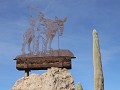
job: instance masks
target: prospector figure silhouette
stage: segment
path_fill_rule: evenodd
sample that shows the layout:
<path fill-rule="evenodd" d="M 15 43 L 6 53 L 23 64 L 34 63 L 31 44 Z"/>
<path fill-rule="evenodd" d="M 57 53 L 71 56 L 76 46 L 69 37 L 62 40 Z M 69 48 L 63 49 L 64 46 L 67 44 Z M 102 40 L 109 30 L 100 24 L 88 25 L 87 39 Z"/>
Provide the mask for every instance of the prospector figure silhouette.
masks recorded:
<path fill-rule="evenodd" d="M 43 13 L 40 13 L 37 19 L 35 21 L 31 15 L 31 21 L 30 26 L 25 32 L 23 35 L 23 39 L 22 50 L 22 54 L 25 54 L 25 47 L 27 44 L 28 48 L 28 52 L 31 53 L 32 53 L 32 51 L 30 47 L 30 45 L 33 40 L 35 36 L 35 27 L 37 20 L 39 23 L 39 24 L 36 31 L 38 31 L 39 28 L 40 30 L 40 23 L 43 19 L 44 15 Z M 38 44 L 39 44 L 39 43 L 38 42 Z"/>

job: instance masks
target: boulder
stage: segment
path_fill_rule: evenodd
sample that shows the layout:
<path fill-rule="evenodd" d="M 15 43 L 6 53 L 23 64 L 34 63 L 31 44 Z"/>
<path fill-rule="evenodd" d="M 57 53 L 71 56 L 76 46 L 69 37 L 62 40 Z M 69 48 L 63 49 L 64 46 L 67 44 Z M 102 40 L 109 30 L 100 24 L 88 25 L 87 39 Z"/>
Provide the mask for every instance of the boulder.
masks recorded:
<path fill-rule="evenodd" d="M 48 70 L 48 71 L 40 75 L 38 74 L 31 74 L 30 76 L 26 77 L 24 77 L 16 81 L 14 86 L 13 86 L 11 90 L 74 90 L 74 80 L 72 76 L 68 71 L 68 70 L 64 68 L 63 69 L 61 68 L 57 68 L 53 67 L 49 69 Z"/>

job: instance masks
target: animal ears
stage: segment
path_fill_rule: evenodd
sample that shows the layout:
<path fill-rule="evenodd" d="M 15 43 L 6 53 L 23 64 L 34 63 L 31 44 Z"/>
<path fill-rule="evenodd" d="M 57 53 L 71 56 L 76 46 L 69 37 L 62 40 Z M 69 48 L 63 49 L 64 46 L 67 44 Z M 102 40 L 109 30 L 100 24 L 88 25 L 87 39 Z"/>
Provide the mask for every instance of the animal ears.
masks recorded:
<path fill-rule="evenodd" d="M 67 17 L 64 17 L 64 20 L 62 21 L 66 22 L 67 21 Z"/>
<path fill-rule="evenodd" d="M 67 17 L 65 17 L 63 21 L 66 22 L 67 21 Z M 56 17 L 55 15 L 55 21 L 59 20 L 58 19 L 57 15 Z"/>
<path fill-rule="evenodd" d="M 44 15 L 41 11 L 39 14 L 40 17 L 40 15 L 44 16 Z"/>
<path fill-rule="evenodd" d="M 57 15 L 56 17 L 55 15 L 55 21 L 59 20 L 58 19 Z"/>

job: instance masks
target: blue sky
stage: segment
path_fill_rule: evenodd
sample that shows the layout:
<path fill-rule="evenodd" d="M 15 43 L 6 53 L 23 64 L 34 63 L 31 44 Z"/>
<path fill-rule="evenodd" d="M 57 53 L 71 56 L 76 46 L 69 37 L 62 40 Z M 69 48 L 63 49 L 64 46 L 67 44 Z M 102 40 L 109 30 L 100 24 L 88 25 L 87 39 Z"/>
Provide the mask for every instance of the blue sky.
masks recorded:
<path fill-rule="evenodd" d="M 27 27 L 28 27 L 29 20 L 28 16 L 28 6 L 31 5 L 36 5 L 40 7 L 40 11 L 46 14 L 44 16 L 52 19 L 56 16 L 57 16 L 62 19 L 66 16 L 68 17 L 67 21 L 65 24 L 64 34 L 63 35 L 60 39 L 61 44 L 60 45 L 61 49 L 68 49 L 72 51 L 76 57 L 76 59 L 73 59 L 72 64 L 72 68 L 73 69 L 69 70 L 72 74 L 75 80 L 75 84 L 79 81 L 82 85 L 84 90 L 93 90 L 94 86 L 93 81 L 93 77 L 92 44 L 92 29 L 96 29 L 99 35 L 99 39 L 100 43 L 103 68 L 105 83 L 105 90 L 119 90 L 120 80 L 120 63 L 119 59 L 120 51 L 120 38 L 119 40 L 120 32 L 120 10 L 119 12 L 120 6 L 120 1 L 118 0 L 0 0 L 0 55 L 0 90 L 10 90 L 16 81 L 24 75 L 24 72 L 16 70 L 16 62 L 12 60 L 17 56 L 17 55 L 21 53 L 22 35 Z M 41 74 L 46 71 L 31 71 L 31 73 L 37 73 Z M 54 43 L 53 47 L 56 46 Z"/>

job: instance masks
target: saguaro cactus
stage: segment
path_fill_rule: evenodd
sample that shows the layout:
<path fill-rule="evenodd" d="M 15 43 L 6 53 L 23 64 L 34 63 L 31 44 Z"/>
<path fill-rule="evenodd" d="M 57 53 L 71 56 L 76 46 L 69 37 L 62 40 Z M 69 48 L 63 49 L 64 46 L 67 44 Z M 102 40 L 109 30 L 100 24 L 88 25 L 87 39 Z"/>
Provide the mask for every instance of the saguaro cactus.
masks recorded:
<path fill-rule="evenodd" d="M 94 72 L 94 90 L 104 90 L 104 80 L 102 68 L 101 57 L 99 43 L 98 34 L 96 30 L 93 30 L 93 58 Z"/>
<path fill-rule="evenodd" d="M 79 83 L 77 83 L 76 88 L 76 90 L 83 90 L 82 85 Z"/>

